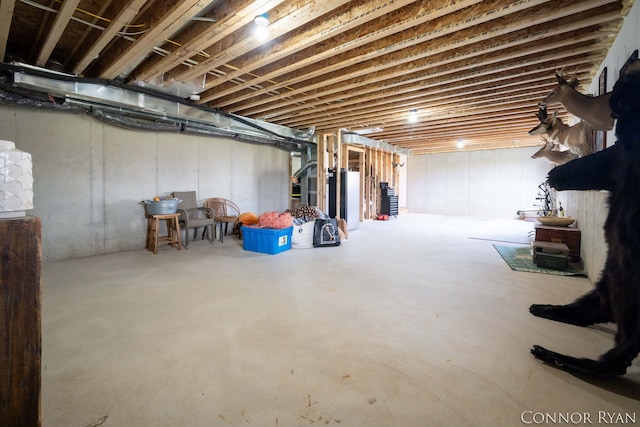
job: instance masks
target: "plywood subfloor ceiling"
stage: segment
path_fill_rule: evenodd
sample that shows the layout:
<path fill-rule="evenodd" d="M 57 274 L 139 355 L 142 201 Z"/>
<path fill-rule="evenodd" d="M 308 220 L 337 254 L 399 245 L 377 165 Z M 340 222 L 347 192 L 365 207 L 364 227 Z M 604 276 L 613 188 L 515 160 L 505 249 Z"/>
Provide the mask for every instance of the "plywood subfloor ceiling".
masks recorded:
<path fill-rule="evenodd" d="M 633 1 L 591 0 L 450 1 L 360 0 L 0 0 L 0 56 L 6 62 L 19 61 L 86 77 L 112 79 L 154 87 L 185 97 L 198 93 L 200 103 L 229 112 L 303 130 L 315 127 L 316 133 L 332 133 L 340 129 L 365 130 L 366 136 L 411 150 L 416 154 L 459 150 L 456 143 L 463 141 L 465 150 L 539 145 L 539 137 L 529 137 L 527 131 L 537 124 L 536 105 L 555 85 L 555 70 L 578 74 L 582 92 L 594 78 Z M 260 36 L 253 18 L 266 13 L 270 22 Z M 416 122 L 409 122 L 410 109 L 417 113 Z"/>

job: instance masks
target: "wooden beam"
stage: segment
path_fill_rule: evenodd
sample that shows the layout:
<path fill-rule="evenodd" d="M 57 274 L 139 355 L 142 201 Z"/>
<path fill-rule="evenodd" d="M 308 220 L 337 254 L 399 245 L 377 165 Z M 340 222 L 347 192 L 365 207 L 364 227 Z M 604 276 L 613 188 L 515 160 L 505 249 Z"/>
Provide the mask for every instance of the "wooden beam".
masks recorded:
<path fill-rule="evenodd" d="M 324 105 L 326 111 L 335 108 L 342 110 L 347 106 L 364 103 L 372 106 L 368 99 L 375 96 L 376 106 L 390 96 L 402 101 L 418 95 L 425 97 L 424 86 L 424 76 L 408 80 L 404 70 L 402 74 L 396 71 L 369 76 L 366 85 L 359 84 L 341 85 L 341 90 L 334 93 L 326 93 L 319 99 L 311 98 L 306 101 L 304 106 L 308 108 Z M 526 47 L 517 51 L 514 49 L 521 45 L 522 38 L 516 33 L 512 42 L 508 40 L 500 43 L 500 55 L 489 55 L 494 53 L 493 49 L 482 49 L 482 45 L 477 45 L 466 54 L 462 49 L 456 51 L 460 58 L 469 61 L 465 65 L 471 65 L 475 68 L 510 60 L 516 62 L 533 53 L 543 53 L 566 47 L 578 43 L 591 41 L 600 36 L 591 32 L 583 35 L 573 34 L 569 40 L 564 32 L 551 38 L 547 37 L 533 40 L 527 39 Z M 430 70 L 429 79 L 446 78 L 457 72 L 466 70 L 461 62 L 457 67 L 444 69 L 440 71 L 437 67 L 451 62 L 451 54 L 445 54 L 421 65 L 420 63 L 414 63 L 411 72 L 418 77 L 421 70 Z M 270 111 L 271 120 L 276 120 L 280 123 L 293 126 L 299 121 L 308 120 L 308 116 L 316 113 L 310 110 L 300 113 L 300 107 L 291 106 L 280 110 L 276 109 Z M 527 83 L 526 76 L 541 72 L 538 68 L 534 68 L 516 77 L 521 80 L 521 84 Z M 466 89 L 457 85 L 451 89 L 460 95 L 467 95 L 467 91 L 461 93 L 461 89 Z M 504 80 L 513 79 L 512 75 L 502 72 Z M 438 90 L 447 83 L 447 79 L 437 83 Z M 429 94 L 438 93 L 433 89 L 428 89 Z M 474 57 L 480 58 L 471 63 Z M 492 46 L 497 46 L 494 39 Z M 532 45 L 531 41 L 540 43 Z M 372 86 L 378 82 L 382 85 Z M 503 48 L 509 52 L 504 54 Z M 551 81 L 547 76 L 547 84 Z M 482 82 L 486 86 L 488 81 Z M 547 67 L 550 72 L 553 68 Z M 594 50 L 599 49 L 595 45 Z"/>
<path fill-rule="evenodd" d="M 469 62 L 458 62 L 453 66 L 436 68 L 432 62 L 420 62 L 420 58 L 425 58 L 429 56 L 423 49 L 414 55 L 398 54 L 394 59 L 391 54 L 386 57 L 384 64 L 367 62 L 362 65 L 356 66 L 346 72 L 330 74 L 324 73 L 323 79 L 315 81 L 308 81 L 298 89 L 287 90 L 278 96 L 258 96 L 265 93 L 266 89 L 254 91 L 249 102 L 235 105 L 230 110 L 236 113 L 254 116 L 258 116 L 268 112 L 270 121 L 279 119 L 273 111 L 281 113 L 295 109 L 299 110 L 327 102 L 326 95 L 349 95 L 348 90 L 360 86 L 371 85 L 376 82 L 382 82 L 397 79 L 399 83 L 409 83 L 404 76 L 410 71 L 399 66 L 403 64 L 411 64 L 410 72 L 418 76 L 418 71 L 429 71 L 428 80 L 422 76 L 416 80 L 420 86 L 432 85 L 437 82 L 436 77 L 444 77 L 447 81 L 452 81 L 451 75 L 461 70 L 469 70 Z M 488 66 L 499 62 L 492 56 L 488 55 L 482 58 L 477 66 L 486 65 L 485 73 L 494 74 L 496 70 Z M 551 60 L 553 53 L 526 59 L 530 66 Z M 512 60 L 510 66 L 504 67 L 503 72 L 513 69 L 521 68 L 525 65 Z M 598 51 L 598 45 L 589 48 L 585 47 L 582 51 Z M 559 54 L 558 59 L 567 58 L 567 52 Z M 467 75 L 481 75 L 477 72 L 467 71 Z M 355 82 L 351 85 L 343 84 L 351 79 Z M 295 83 L 295 79 L 288 79 L 287 84 Z M 525 52 L 520 52 L 520 56 L 526 58 Z M 368 77 L 362 80 L 363 75 Z"/>
<path fill-rule="evenodd" d="M 426 19 L 411 32 L 395 33 L 371 44 L 363 55 L 361 51 L 349 51 L 339 55 L 333 54 L 331 60 L 323 62 L 313 68 L 308 67 L 300 68 L 294 73 L 289 73 L 285 82 L 271 85 L 255 92 L 249 97 L 252 101 L 243 106 L 242 110 L 249 114 L 258 114 L 261 108 L 255 108 L 274 100 L 256 97 L 286 87 L 294 89 L 282 92 L 288 97 L 305 93 L 346 80 L 359 77 L 412 62 L 431 55 L 431 51 L 423 47 L 426 43 L 441 37 L 474 27 L 483 22 L 489 23 L 492 19 L 522 10 L 534 5 L 543 3 L 548 0 L 530 0 L 506 7 L 495 2 L 480 2 L 477 19 L 459 22 L 455 14 L 449 15 L 433 20 Z M 220 106 L 227 106 L 225 102 L 216 102 Z M 303 83 L 297 88 L 293 88 L 294 84 Z M 493 31 L 503 33 L 503 29 Z M 407 52 L 412 47 L 412 52 Z"/>
<path fill-rule="evenodd" d="M 371 170 L 372 166 L 371 157 L 372 147 L 365 147 L 364 164 L 363 171 L 362 173 L 364 181 L 364 198 L 365 204 L 364 215 L 364 219 L 372 219 L 372 198 L 373 200 L 372 191 L 372 187 L 371 183 L 372 181 Z"/>
<path fill-rule="evenodd" d="M 62 5 L 57 14 L 52 27 L 47 34 L 45 41 L 38 54 L 36 61 L 36 65 L 43 67 L 45 65 L 63 33 L 68 24 L 80 1 L 81 0 L 65 0 Z"/>
<path fill-rule="evenodd" d="M 204 50 L 211 56 L 196 66 L 177 74 L 170 73 L 170 77 L 179 80 L 186 80 L 204 74 L 207 70 L 214 69 L 240 56 L 280 37 L 312 20 L 318 19 L 332 10 L 348 2 L 344 0 L 324 0 L 320 2 L 312 0 L 305 0 L 304 5 L 290 5 L 288 10 L 283 15 L 278 17 L 274 16 L 269 18 L 276 19 L 266 29 L 266 36 L 262 38 L 255 37 L 250 30 L 231 34 L 227 37 L 232 39 L 228 41 L 222 41 Z"/>
<path fill-rule="evenodd" d="M 371 122 L 375 117 L 386 116 L 385 121 L 389 120 L 389 115 L 382 112 L 378 113 L 376 108 L 376 113 L 372 113 L 371 108 L 375 103 L 370 99 L 366 108 L 360 111 L 360 115 L 364 117 L 366 121 L 359 122 L 354 116 L 342 118 L 342 116 L 336 117 L 329 120 L 322 121 L 328 127 L 352 127 L 356 124 Z M 427 88 L 431 85 L 426 81 L 420 82 L 419 86 L 425 86 L 425 89 L 414 87 L 414 93 L 419 93 L 424 95 L 425 99 L 430 95 L 436 95 L 444 83 L 457 83 L 457 91 L 464 96 L 464 86 L 470 86 L 477 87 L 479 80 L 470 80 L 467 84 L 463 78 L 453 75 L 445 80 L 431 83 L 434 89 Z M 486 80 L 484 84 L 489 87 L 490 83 L 499 81 L 500 77 L 488 70 L 484 71 L 480 69 L 476 73 L 477 76 L 486 76 L 491 78 L 491 80 Z M 508 73 L 510 69 L 517 70 L 516 66 L 504 66 L 504 80 L 508 74 L 509 78 L 513 75 Z M 599 52 L 590 56 L 594 62 L 601 58 L 601 54 Z M 571 60 L 565 58 L 563 63 L 559 58 L 556 64 L 572 64 Z M 295 124 L 285 122 L 284 124 L 295 127 Z M 534 60 L 541 63 L 547 58 L 543 58 L 539 60 Z M 588 53 L 591 49 L 587 47 L 584 53 Z M 583 63 L 578 59 L 574 62 L 577 64 Z M 549 91 L 552 86 L 552 80 L 548 80 L 550 84 Z M 535 71 L 534 63 L 529 66 Z M 427 100 L 427 104 L 431 109 L 431 103 Z M 553 75 L 553 71 L 549 73 L 550 79 Z M 459 111 L 456 106 L 455 116 Z M 323 128 L 324 124 L 318 127 Z M 345 116 L 349 116 L 348 112 Z"/>
<path fill-rule="evenodd" d="M 223 2 L 219 8 L 207 13 L 208 17 L 212 18 L 215 22 L 190 27 L 174 37 L 180 46 L 172 50 L 170 54 L 164 57 L 157 57 L 142 66 L 136 73 L 135 79 L 147 81 L 169 71 L 175 67 L 179 68 L 171 74 L 176 75 L 187 68 L 179 65 L 188 59 L 198 61 L 200 52 L 204 51 L 207 47 L 214 45 L 230 35 L 239 31 L 245 26 L 253 21 L 256 16 L 267 12 L 281 4 L 284 0 L 235 0 L 231 2 Z M 171 80 L 172 76 L 167 76 L 166 80 Z"/>
<path fill-rule="evenodd" d="M 336 185 L 335 196 L 335 217 L 339 219 L 340 215 L 342 202 L 341 197 L 341 170 L 344 166 L 343 167 L 344 158 L 342 136 L 342 132 L 337 132 L 337 137 L 335 147 L 335 181 Z"/>
<path fill-rule="evenodd" d="M 400 196 L 399 195 L 401 187 L 400 172 L 399 170 L 400 166 L 399 164 L 400 160 L 400 156 L 397 154 L 393 153 L 391 159 L 392 163 L 393 177 L 393 187 L 396 191 L 396 195 Z"/>
<path fill-rule="evenodd" d="M 96 41 L 82 56 L 78 62 L 73 68 L 74 74 L 81 74 L 99 55 L 117 34 L 123 29 L 125 25 L 133 19 L 138 13 L 147 0 L 133 0 L 128 2 L 121 8 L 117 8 L 118 12 L 109 25 L 101 34 Z"/>
<path fill-rule="evenodd" d="M 272 85 L 272 80 L 282 75 L 329 59 L 338 53 L 359 48 L 373 41 L 387 37 L 401 30 L 402 26 L 394 25 L 380 31 L 369 32 L 358 37 L 358 32 L 353 32 L 353 38 L 346 40 L 338 37 L 358 27 L 390 14 L 414 2 L 414 0 L 406 0 L 374 4 L 367 0 L 360 0 L 360 2 L 342 13 L 329 17 L 321 23 L 308 28 L 303 28 L 292 35 L 275 49 L 258 50 L 246 59 L 239 58 L 233 65 L 238 69 L 211 81 L 206 85 L 207 89 L 215 88 L 215 90 L 207 90 L 203 96 L 202 102 L 209 102 L 257 85 L 267 82 Z M 465 0 L 432 12 L 422 13 L 416 12 L 422 5 L 416 5 L 414 9 L 405 11 L 407 27 L 412 26 L 427 19 L 432 19 L 439 15 L 453 12 L 469 5 L 476 3 L 480 0 Z M 240 84 L 232 84 L 225 88 L 220 87 L 223 83 L 249 74 L 255 77 Z M 305 54 L 298 57 L 292 55 L 303 50 Z M 251 73 L 260 68 L 260 75 Z M 287 61 L 280 61 L 288 57 Z"/>
<path fill-rule="evenodd" d="M 453 13 L 478 1 L 463 1 L 441 9 L 437 5 L 425 10 L 423 4 L 419 3 L 399 16 L 395 14 L 388 14 L 395 19 L 392 26 L 388 21 L 380 31 L 366 32 L 354 39 L 350 38 L 348 34 L 337 37 L 326 46 L 324 43 L 302 56 L 287 61 L 284 66 L 273 67 L 265 74 L 249 81 L 251 86 L 266 82 L 270 82 L 265 87 L 252 94 L 248 91 L 241 95 L 236 92 L 245 88 L 241 86 L 236 89 L 233 99 L 237 100 L 250 99 L 255 96 L 290 87 L 295 84 L 329 72 L 336 71 L 341 67 L 371 60 L 387 54 L 406 46 L 400 42 L 403 36 L 402 30 L 413 28 L 420 24 L 430 23 L 448 13 Z M 210 99 L 217 99 L 216 105 L 227 106 L 226 98 L 221 98 L 215 94 L 220 90 L 213 85 L 218 82 L 212 82 L 203 95 L 202 101 L 206 102 Z M 367 46 L 368 53 L 363 57 L 356 48 Z M 287 79 L 280 83 L 273 81 L 283 74 L 287 75 Z M 371 43 L 378 43 L 380 46 L 371 46 Z"/>
<path fill-rule="evenodd" d="M 317 171 L 317 177 L 318 207 L 323 211 L 325 211 L 327 206 L 327 195 L 326 191 L 327 183 L 327 170 L 335 166 L 334 157 L 334 150 L 336 143 L 336 135 L 333 133 L 325 133 L 319 135 L 319 141 L 317 155 L 318 166 Z"/>
<path fill-rule="evenodd" d="M 0 426 L 30 426 L 39 427 L 41 423 L 41 363 L 42 359 L 41 304 L 41 224 L 40 218 L 28 216 L 19 218 L 8 218 L 0 219 L 0 325 L 0 342 L 2 346 L 0 353 L 0 368 L 2 368 L 2 379 L 0 383 Z"/>
<path fill-rule="evenodd" d="M 365 150 L 363 149 L 359 155 L 358 166 L 360 182 L 359 183 L 360 192 L 359 209 L 359 220 L 360 222 L 364 221 L 365 215 L 365 205 L 366 203 L 364 197 L 366 181 L 365 158 Z"/>
<path fill-rule="evenodd" d="M 15 4 L 15 0 L 1 0 L 0 3 L 0 62 L 4 62 L 4 58 L 6 53 L 6 48 L 13 15 L 14 8 Z"/>
<path fill-rule="evenodd" d="M 176 3 L 166 11 L 158 10 L 153 18 L 155 20 L 148 24 L 149 29 L 131 45 L 125 49 L 109 52 L 108 56 L 103 57 L 100 65 L 99 76 L 106 79 L 114 79 L 123 74 L 128 74 L 134 66 L 157 46 L 164 44 L 166 39 L 189 23 L 192 18 L 198 15 L 209 5 L 210 1 L 206 0 L 184 0 Z"/>

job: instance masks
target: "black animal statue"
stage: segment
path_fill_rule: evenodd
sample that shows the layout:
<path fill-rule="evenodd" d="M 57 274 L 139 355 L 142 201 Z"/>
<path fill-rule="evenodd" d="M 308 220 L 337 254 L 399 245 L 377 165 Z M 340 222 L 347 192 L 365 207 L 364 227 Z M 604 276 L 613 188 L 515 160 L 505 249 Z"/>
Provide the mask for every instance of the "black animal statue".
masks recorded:
<path fill-rule="evenodd" d="M 530 312 L 536 316 L 580 326 L 586 326 L 599 323 L 615 322 L 617 326 L 614 347 L 595 360 L 559 354 L 535 344 L 530 352 L 536 357 L 566 371 L 596 376 L 607 377 L 623 375 L 640 351 L 640 73 L 630 68 L 616 81 L 610 101 L 612 116 L 617 119 L 616 130 L 617 142 L 611 147 L 591 155 L 576 159 L 551 170 L 548 175 L 548 184 L 558 190 L 606 190 L 610 192 L 608 197 L 609 211 L 604 227 L 608 251 L 604 268 L 594 290 L 567 305 L 531 305 Z"/>

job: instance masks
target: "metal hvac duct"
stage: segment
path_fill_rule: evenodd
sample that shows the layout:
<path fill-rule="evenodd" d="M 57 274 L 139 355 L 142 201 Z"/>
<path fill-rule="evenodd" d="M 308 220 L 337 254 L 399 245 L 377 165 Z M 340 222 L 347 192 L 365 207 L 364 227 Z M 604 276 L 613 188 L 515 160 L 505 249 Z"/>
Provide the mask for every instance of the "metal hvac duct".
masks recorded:
<path fill-rule="evenodd" d="M 246 118 L 189 103 L 181 98 L 144 88 L 128 85 L 119 85 L 111 81 L 82 79 L 68 74 L 53 72 L 22 64 L 14 64 L 9 68 L 13 73 L 13 85 L 20 88 L 49 94 L 65 99 L 65 104 L 82 107 L 103 120 L 109 118 L 117 125 L 133 127 L 140 129 L 170 129 L 179 128 L 183 131 L 190 129 L 194 133 L 230 137 L 248 142 L 263 143 L 292 151 L 299 151 L 308 146 L 316 146 L 315 134 L 286 127 Z M 106 111 L 102 115 L 94 113 L 97 111 Z M 164 123 L 152 125 L 153 120 Z"/>

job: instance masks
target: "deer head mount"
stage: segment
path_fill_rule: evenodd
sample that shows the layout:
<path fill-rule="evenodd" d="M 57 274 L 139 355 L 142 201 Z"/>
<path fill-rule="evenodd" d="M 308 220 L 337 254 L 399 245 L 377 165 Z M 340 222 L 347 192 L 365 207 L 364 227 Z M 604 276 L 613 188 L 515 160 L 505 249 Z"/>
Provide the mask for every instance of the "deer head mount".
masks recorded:
<path fill-rule="evenodd" d="M 556 79 L 558 83 L 544 99 L 538 103 L 540 108 L 545 107 L 549 104 L 558 103 L 562 104 L 568 112 L 586 122 L 596 130 L 608 130 L 613 128 L 614 123 L 609 106 L 609 100 L 611 93 L 595 96 L 591 96 L 580 93 L 577 89 L 579 82 L 575 74 L 567 80 L 561 70 L 556 72 Z"/>
<path fill-rule="evenodd" d="M 568 162 L 578 157 L 578 155 L 574 153 L 569 150 L 560 150 L 560 146 L 552 140 L 543 136 L 541 139 L 544 144 L 540 149 L 531 156 L 532 159 L 540 158 L 543 157 L 550 161 L 553 164 L 557 166 Z"/>
<path fill-rule="evenodd" d="M 565 146 L 572 152 L 578 156 L 582 156 L 593 153 L 593 134 L 592 129 L 586 122 L 582 121 L 572 126 L 566 125 L 558 115 L 558 110 L 555 110 L 551 117 L 548 116 L 546 107 L 539 106 L 536 116 L 541 123 L 529 131 L 529 135 L 548 135 L 548 138 L 555 143 Z"/>

